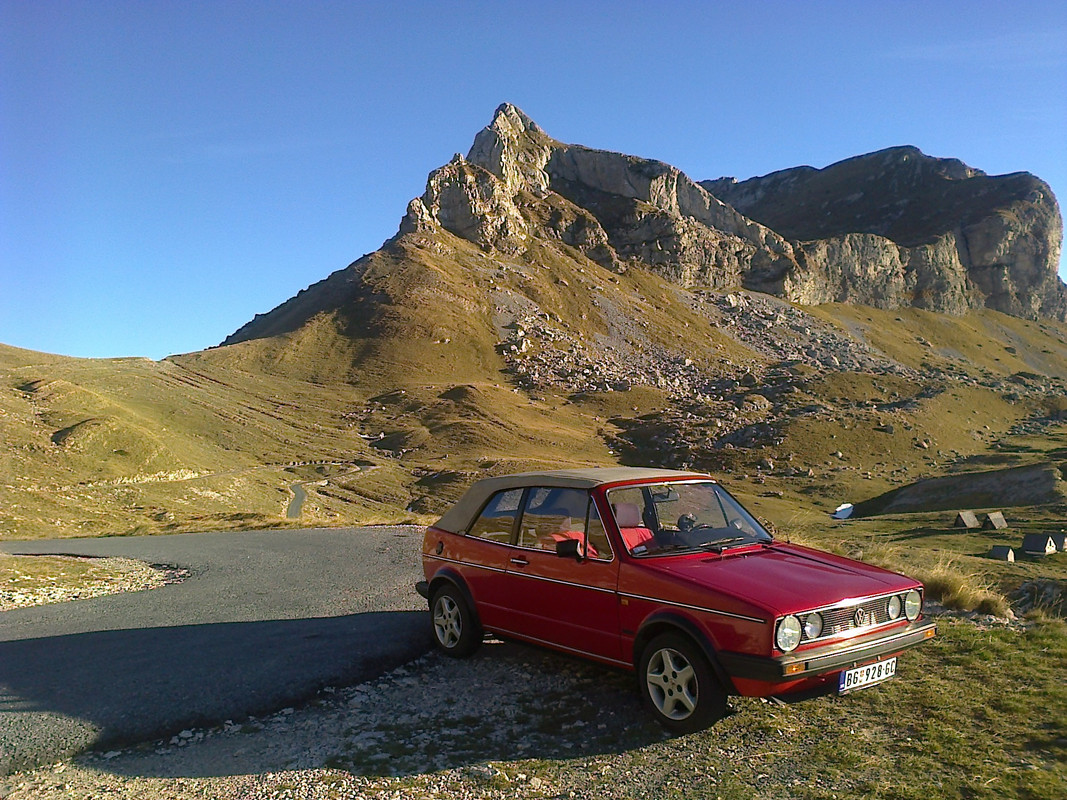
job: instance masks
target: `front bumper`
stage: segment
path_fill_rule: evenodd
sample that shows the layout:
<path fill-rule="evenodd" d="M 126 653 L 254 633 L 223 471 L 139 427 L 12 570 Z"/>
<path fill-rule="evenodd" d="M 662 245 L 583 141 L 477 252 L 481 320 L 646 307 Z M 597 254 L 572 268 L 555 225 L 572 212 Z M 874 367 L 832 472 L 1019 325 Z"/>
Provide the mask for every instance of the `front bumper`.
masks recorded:
<path fill-rule="evenodd" d="M 719 660 L 726 672 L 733 678 L 772 682 L 792 681 L 842 670 L 884 657 L 894 655 L 918 645 L 934 636 L 936 632 L 935 621 L 921 620 L 888 632 L 876 632 L 864 637 L 851 639 L 777 657 L 756 656 L 732 652 L 718 652 Z"/>

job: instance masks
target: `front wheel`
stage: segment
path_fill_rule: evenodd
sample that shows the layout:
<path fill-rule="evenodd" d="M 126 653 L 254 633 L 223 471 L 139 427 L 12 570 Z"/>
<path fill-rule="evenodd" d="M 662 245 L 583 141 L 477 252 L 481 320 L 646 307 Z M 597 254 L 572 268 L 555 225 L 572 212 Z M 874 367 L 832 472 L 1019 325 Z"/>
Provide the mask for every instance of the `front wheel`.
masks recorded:
<path fill-rule="evenodd" d="M 482 635 L 480 626 L 462 593 L 453 584 L 444 584 L 433 594 L 430 606 L 435 642 L 439 650 L 449 656 L 459 658 L 471 655 L 481 643 Z"/>
<path fill-rule="evenodd" d="M 685 734 L 704 729 L 725 715 L 727 708 L 727 694 L 713 674 L 707 659 L 694 642 L 683 634 L 665 633 L 656 637 L 644 648 L 639 662 L 638 677 L 643 700 L 660 724 L 672 733 Z"/>

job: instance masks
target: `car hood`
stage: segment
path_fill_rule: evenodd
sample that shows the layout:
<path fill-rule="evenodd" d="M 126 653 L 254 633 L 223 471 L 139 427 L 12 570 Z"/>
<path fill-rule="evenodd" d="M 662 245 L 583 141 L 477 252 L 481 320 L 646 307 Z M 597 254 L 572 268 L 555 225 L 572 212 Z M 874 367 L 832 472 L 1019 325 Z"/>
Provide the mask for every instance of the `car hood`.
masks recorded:
<path fill-rule="evenodd" d="M 690 555 L 649 559 L 641 565 L 650 570 L 720 594 L 732 595 L 778 615 L 792 613 L 833 604 L 841 601 L 866 597 L 915 587 L 917 582 L 904 576 L 870 565 L 799 546 L 775 543 L 716 555 Z"/>

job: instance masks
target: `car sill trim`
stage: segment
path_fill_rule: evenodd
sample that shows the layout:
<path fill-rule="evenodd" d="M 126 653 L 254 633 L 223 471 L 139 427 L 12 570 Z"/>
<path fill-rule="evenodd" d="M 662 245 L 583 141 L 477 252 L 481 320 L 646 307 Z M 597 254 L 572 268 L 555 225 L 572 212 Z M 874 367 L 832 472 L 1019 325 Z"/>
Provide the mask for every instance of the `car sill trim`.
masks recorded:
<path fill-rule="evenodd" d="M 609 663 L 631 669 L 633 668 L 633 664 L 629 662 L 552 642 L 527 635 L 514 632 L 498 627 L 493 627 L 491 632 L 504 637 L 519 640 L 552 649 L 586 657 L 597 661 Z"/>

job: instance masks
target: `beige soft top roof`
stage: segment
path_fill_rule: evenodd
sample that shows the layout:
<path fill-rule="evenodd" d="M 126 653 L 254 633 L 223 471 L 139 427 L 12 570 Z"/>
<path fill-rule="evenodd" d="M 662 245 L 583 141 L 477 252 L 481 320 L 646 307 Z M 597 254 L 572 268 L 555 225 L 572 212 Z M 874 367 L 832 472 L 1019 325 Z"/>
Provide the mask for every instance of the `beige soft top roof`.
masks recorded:
<path fill-rule="evenodd" d="M 536 486 L 589 489 L 606 484 L 624 481 L 667 479 L 709 479 L 707 474 L 664 469 L 629 467 L 596 467 L 578 469 L 537 471 L 485 478 L 474 483 L 460 499 L 434 526 L 443 530 L 458 533 L 467 529 L 474 516 L 478 514 L 490 496 L 500 490 L 530 486 Z"/>

